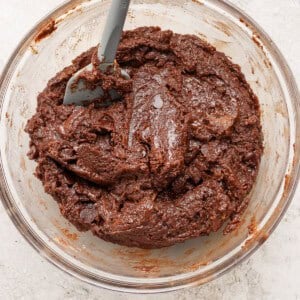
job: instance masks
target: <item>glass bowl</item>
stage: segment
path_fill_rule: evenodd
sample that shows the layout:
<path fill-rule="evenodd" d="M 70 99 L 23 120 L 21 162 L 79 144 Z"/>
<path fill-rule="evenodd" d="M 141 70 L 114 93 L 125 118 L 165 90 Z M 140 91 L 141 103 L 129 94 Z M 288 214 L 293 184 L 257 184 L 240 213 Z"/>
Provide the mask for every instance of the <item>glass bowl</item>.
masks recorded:
<path fill-rule="evenodd" d="M 97 44 L 104 24 L 110 1 L 106 0 L 73 0 L 61 6 L 42 20 L 21 42 L 8 63 L 2 75 L 0 83 L 1 118 L 0 136 L 1 158 L 0 179 L 1 197 L 9 215 L 19 230 L 35 249 L 64 271 L 95 285 L 121 291 L 142 292 L 152 292 L 169 291 L 196 284 L 202 284 L 215 278 L 243 260 L 263 243 L 279 222 L 294 194 L 299 171 L 300 138 L 298 92 L 292 74 L 276 46 L 257 24 L 243 13 L 225 1 L 211 0 L 203 1 L 133 0 L 125 27 L 131 29 L 140 26 L 156 25 L 181 33 L 195 34 L 205 39 L 240 65 L 244 74 L 260 101 L 262 125 L 264 136 L 264 151 L 257 180 L 250 195 L 250 202 L 239 229 L 225 237 L 219 232 L 170 247 L 156 250 L 144 250 L 116 245 L 104 241 L 87 232 L 79 232 L 60 215 L 56 202 L 45 193 L 40 182 L 33 174 L 36 164 L 27 158 L 29 138 L 24 129 L 26 122 L 35 111 L 37 94 L 46 86 L 47 81 L 79 54 Z"/>

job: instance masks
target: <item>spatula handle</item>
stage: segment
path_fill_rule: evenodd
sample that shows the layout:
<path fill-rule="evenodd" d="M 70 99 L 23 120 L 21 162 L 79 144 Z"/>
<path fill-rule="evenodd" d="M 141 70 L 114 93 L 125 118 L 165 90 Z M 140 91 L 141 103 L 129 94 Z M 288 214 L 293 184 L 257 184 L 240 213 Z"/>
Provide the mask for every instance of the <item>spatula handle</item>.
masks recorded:
<path fill-rule="evenodd" d="M 130 0 L 112 0 L 112 2 L 106 22 L 102 38 L 101 44 L 98 50 L 98 58 L 103 64 L 100 65 L 100 69 L 106 69 L 108 65 L 113 64 L 116 54 L 117 48 L 119 44 L 125 21 L 127 14 Z"/>

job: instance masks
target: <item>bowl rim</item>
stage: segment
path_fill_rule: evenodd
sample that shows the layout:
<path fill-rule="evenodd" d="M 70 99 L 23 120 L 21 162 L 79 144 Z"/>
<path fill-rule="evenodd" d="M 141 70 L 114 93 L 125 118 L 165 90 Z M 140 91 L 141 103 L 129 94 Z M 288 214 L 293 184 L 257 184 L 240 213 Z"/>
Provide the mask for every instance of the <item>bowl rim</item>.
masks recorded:
<path fill-rule="evenodd" d="M 293 166 L 289 173 L 285 175 L 284 191 L 278 204 L 280 209 L 275 209 L 261 230 L 264 234 L 258 236 L 248 245 L 246 250 L 241 249 L 227 259 L 220 265 L 213 267 L 208 274 L 197 274 L 197 272 L 184 273 L 192 275 L 184 279 L 179 276 L 174 280 L 176 276 L 170 276 L 171 280 L 167 282 L 161 283 L 153 281 L 148 284 L 146 282 L 125 282 L 125 276 L 114 276 L 116 278 L 96 277 L 87 271 L 83 271 L 76 266 L 60 256 L 48 247 L 38 236 L 14 206 L 11 200 L 12 196 L 10 192 L 3 167 L 1 153 L 0 154 L 0 197 L 4 207 L 12 221 L 18 230 L 33 248 L 50 262 L 65 272 L 93 285 L 116 291 L 136 293 L 154 293 L 171 291 L 190 286 L 203 284 L 217 278 L 227 272 L 253 254 L 264 242 L 277 226 L 288 208 L 294 196 L 300 175 L 300 160 L 295 160 L 295 156 L 300 156 L 300 105 L 298 100 L 300 99 L 298 88 L 294 77 L 288 65 L 280 51 L 265 31 L 250 17 L 243 11 L 227 0 L 194 0 L 190 0 L 199 4 L 217 6 L 237 18 L 242 19 L 246 27 L 249 27 L 259 33 L 260 40 L 266 45 L 268 49 L 272 49 L 272 55 L 280 66 L 280 72 L 285 82 L 290 97 L 293 101 L 295 112 L 295 133 L 294 156 Z M 1 118 L 1 114 L 3 106 L 3 102 L 6 92 L 3 88 L 5 82 L 9 82 L 10 78 L 9 76 L 14 70 L 19 60 L 17 58 L 21 50 L 27 47 L 32 41 L 36 35 L 39 29 L 46 25 L 52 19 L 56 16 L 61 16 L 65 13 L 85 3 L 90 2 L 90 0 L 73 0 L 63 2 L 40 20 L 31 29 L 18 44 L 6 64 L 0 76 L 0 124 L 5 122 Z M 144 278 L 151 282 L 151 278 Z"/>

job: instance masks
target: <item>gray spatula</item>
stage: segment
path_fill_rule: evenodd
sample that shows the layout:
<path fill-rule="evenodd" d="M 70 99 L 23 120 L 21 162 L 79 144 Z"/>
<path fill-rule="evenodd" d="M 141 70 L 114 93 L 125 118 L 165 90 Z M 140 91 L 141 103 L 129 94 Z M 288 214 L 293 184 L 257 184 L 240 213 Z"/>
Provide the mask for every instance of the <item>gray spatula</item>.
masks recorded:
<path fill-rule="evenodd" d="M 110 66 L 113 69 L 114 62 L 117 50 L 128 10 L 130 0 L 112 0 L 112 2 L 104 30 L 101 43 L 100 43 L 97 54 L 100 62 L 99 69 L 104 73 Z M 82 72 L 93 69 L 93 65 L 90 64 L 73 75 L 69 80 L 67 84 L 63 102 L 63 104 L 70 104 L 81 105 L 95 99 L 99 99 L 103 94 L 103 89 L 99 86 L 94 89 L 89 89 L 83 79 L 79 79 Z M 112 98 L 117 98 L 119 94 L 114 90 L 109 91 Z M 122 77 L 129 78 L 129 75 L 123 70 L 121 70 Z"/>

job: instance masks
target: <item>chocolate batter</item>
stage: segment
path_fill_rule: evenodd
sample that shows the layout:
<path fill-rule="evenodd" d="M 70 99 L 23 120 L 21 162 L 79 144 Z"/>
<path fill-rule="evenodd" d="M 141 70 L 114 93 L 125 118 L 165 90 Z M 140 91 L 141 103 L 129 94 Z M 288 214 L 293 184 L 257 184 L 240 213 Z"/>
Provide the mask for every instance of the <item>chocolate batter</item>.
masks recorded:
<path fill-rule="evenodd" d="M 237 228 L 242 214 L 248 203 L 247 196 L 255 180 L 262 152 L 262 136 L 258 101 L 237 65 L 233 64 L 226 56 L 196 36 L 175 34 L 171 31 L 163 31 L 156 27 L 145 27 L 124 32 L 118 51 L 117 60 L 120 66 L 128 71 L 132 80 L 126 80 L 117 74 L 101 74 L 97 69 L 96 48 L 92 49 L 77 57 L 71 65 L 57 74 L 38 97 L 37 113 L 28 121 L 26 129 L 31 139 L 29 157 L 37 161 L 36 175 L 42 182 L 47 193 L 51 194 L 58 203 L 62 214 L 80 230 L 88 230 L 105 240 L 125 245 L 146 248 L 157 248 L 167 246 L 216 231 L 225 223 L 224 234 Z M 83 107 L 62 104 L 66 84 L 72 74 L 92 61 L 96 67 L 93 71 L 85 73 L 84 77 L 92 86 L 100 85 L 107 91 L 113 87 L 121 96 L 120 100 L 108 101 L 107 96 Z"/>

